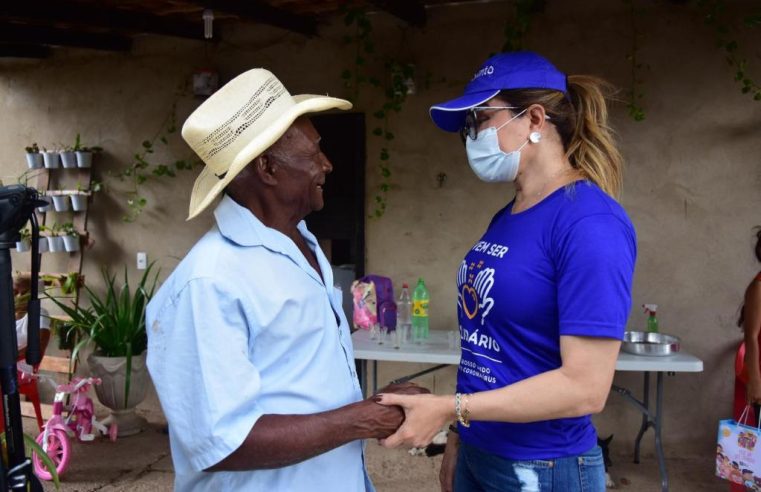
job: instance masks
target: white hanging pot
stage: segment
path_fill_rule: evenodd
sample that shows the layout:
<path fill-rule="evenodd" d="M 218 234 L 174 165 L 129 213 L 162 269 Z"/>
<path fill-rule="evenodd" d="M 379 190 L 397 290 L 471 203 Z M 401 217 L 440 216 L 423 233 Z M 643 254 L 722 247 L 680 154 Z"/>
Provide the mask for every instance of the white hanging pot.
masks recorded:
<path fill-rule="evenodd" d="M 69 169 L 77 167 L 77 162 L 75 152 L 71 151 L 65 151 L 60 154 L 63 167 Z"/>
<path fill-rule="evenodd" d="M 57 236 L 47 236 L 49 251 L 52 252 L 59 252 L 64 251 L 64 242 L 63 237 Z"/>
<path fill-rule="evenodd" d="M 76 154 L 77 166 L 80 168 L 90 168 L 92 161 L 92 152 L 86 151 L 77 151 Z"/>
<path fill-rule="evenodd" d="M 26 159 L 29 169 L 38 169 L 43 167 L 43 158 L 42 154 L 37 152 L 33 153 L 26 153 Z"/>
<path fill-rule="evenodd" d="M 16 243 L 16 248 L 17 252 L 21 253 L 29 251 L 31 248 L 31 244 L 29 239 L 23 239 L 17 242 Z"/>
<path fill-rule="evenodd" d="M 55 211 L 60 212 L 64 212 L 70 210 L 70 200 L 68 195 L 53 195 L 52 198 Z"/>
<path fill-rule="evenodd" d="M 71 195 L 72 209 L 75 211 L 83 211 L 87 209 L 88 203 L 88 195 L 82 193 L 79 193 Z"/>
<path fill-rule="evenodd" d="M 45 213 L 46 212 L 52 208 L 52 199 L 50 196 L 42 195 L 43 196 L 39 196 L 40 200 L 48 202 L 48 205 L 44 206 L 37 207 L 37 211 L 41 213 Z"/>
<path fill-rule="evenodd" d="M 64 243 L 64 247 L 67 252 L 72 252 L 79 251 L 80 247 L 79 235 L 67 235 L 62 237 Z"/>
<path fill-rule="evenodd" d="M 49 251 L 49 242 L 47 237 L 41 237 L 39 238 L 38 247 L 39 253 L 43 253 Z"/>
<path fill-rule="evenodd" d="M 43 153 L 44 167 L 49 169 L 58 168 L 60 167 L 59 155 L 58 152 L 50 151 L 46 151 Z"/>

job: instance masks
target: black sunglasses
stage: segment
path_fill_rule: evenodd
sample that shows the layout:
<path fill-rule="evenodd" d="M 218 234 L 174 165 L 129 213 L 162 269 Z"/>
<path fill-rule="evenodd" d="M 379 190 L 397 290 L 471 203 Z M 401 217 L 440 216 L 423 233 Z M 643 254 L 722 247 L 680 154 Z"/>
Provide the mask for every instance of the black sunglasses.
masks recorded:
<path fill-rule="evenodd" d="M 460 136 L 464 145 L 468 137 L 472 140 L 476 140 L 478 133 L 479 122 L 477 116 L 478 111 L 483 111 L 487 110 L 498 111 L 509 109 L 519 109 L 518 107 L 504 106 L 476 106 L 469 109 L 466 113 L 464 126 L 460 130 Z"/>

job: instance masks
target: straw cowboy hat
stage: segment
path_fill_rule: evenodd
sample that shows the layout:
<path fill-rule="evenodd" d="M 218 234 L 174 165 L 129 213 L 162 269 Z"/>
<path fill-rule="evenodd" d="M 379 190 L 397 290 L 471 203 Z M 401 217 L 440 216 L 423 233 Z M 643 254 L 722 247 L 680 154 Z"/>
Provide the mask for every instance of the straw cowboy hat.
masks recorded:
<path fill-rule="evenodd" d="M 234 178 L 238 173 L 279 139 L 298 117 L 306 113 L 317 112 L 335 108 L 346 110 L 352 107 L 351 103 L 345 100 L 319 95 L 291 95 L 277 78 L 266 69 L 252 69 L 237 76 L 211 96 L 192 113 L 185 122 L 182 129 L 182 137 L 206 165 L 196 180 L 191 194 L 188 220 L 192 219 L 209 206 L 214 199 Z"/>

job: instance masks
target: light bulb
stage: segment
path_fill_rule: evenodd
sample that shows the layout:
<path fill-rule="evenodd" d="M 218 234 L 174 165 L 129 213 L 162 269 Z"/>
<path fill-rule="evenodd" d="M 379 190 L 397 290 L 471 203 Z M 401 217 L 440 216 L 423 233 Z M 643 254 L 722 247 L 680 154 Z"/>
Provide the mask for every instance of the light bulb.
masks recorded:
<path fill-rule="evenodd" d="M 204 39 L 211 39 L 213 36 L 213 20 L 214 18 L 213 11 L 209 9 L 204 9 L 202 16 L 204 24 Z"/>

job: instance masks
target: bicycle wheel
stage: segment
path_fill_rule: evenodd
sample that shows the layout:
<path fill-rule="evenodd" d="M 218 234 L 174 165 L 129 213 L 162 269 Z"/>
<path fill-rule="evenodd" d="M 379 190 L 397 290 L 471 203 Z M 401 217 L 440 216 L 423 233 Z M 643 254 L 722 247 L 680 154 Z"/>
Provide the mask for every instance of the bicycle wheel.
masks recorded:
<path fill-rule="evenodd" d="M 56 429 L 50 432 L 47 437 L 47 453 L 55 465 L 57 473 L 60 479 L 68 465 L 70 458 L 70 445 L 68 437 L 64 431 Z M 36 452 L 32 452 L 32 459 L 35 473 L 40 479 L 49 481 L 52 480 L 52 474 L 48 471 L 43 462 L 39 457 Z M 36 439 L 37 443 L 42 447 L 45 434 L 43 431 Z"/>

